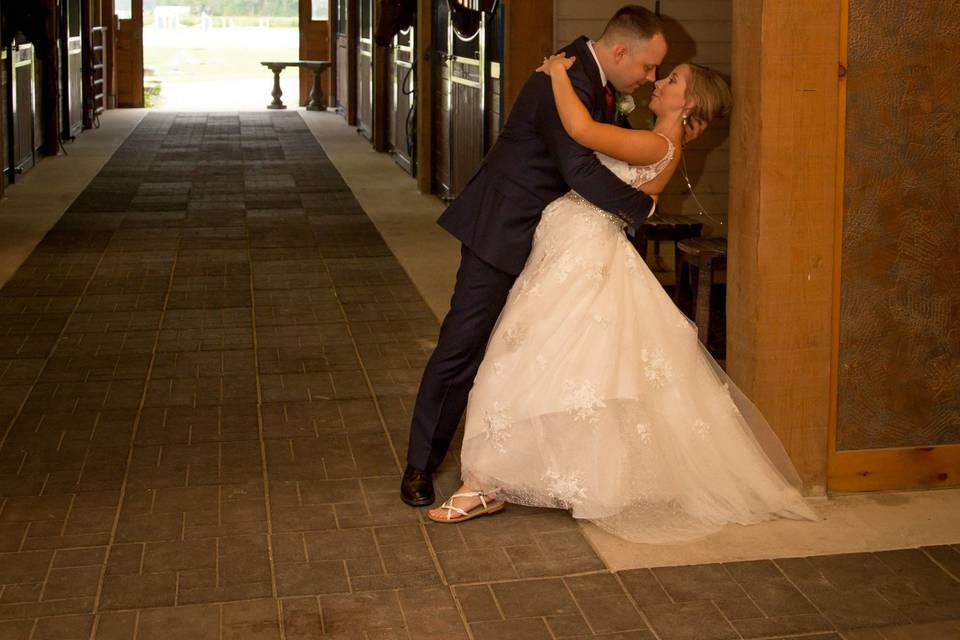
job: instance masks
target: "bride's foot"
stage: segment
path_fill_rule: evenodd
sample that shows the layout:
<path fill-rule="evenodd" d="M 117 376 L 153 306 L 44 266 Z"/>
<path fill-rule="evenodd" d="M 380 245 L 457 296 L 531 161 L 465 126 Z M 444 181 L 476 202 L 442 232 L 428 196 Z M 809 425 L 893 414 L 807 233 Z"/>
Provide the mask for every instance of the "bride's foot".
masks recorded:
<path fill-rule="evenodd" d="M 445 502 L 439 508 L 428 510 L 428 517 L 435 522 L 450 523 L 465 521 L 479 516 L 492 514 L 502 510 L 505 506 L 503 502 L 497 499 L 495 492 L 481 492 L 468 485 L 464 484 Z"/>

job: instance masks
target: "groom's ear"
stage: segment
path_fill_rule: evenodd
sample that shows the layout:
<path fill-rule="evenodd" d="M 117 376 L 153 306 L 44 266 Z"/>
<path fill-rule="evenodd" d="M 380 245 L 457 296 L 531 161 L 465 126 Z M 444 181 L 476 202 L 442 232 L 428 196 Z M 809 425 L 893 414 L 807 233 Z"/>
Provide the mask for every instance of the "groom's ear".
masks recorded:
<path fill-rule="evenodd" d="M 613 54 L 614 60 L 618 63 L 623 61 L 629 54 L 629 50 L 627 46 L 621 43 L 619 43 L 614 46 L 613 50 Z"/>

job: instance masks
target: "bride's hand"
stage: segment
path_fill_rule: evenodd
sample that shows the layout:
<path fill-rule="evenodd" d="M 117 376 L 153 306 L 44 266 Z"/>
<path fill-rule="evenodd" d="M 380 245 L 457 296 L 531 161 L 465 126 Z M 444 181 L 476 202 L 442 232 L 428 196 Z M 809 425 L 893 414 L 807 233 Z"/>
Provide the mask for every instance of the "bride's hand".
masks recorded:
<path fill-rule="evenodd" d="M 570 69 L 577 57 L 573 56 L 568 58 L 564 52 L 544 58 L 543 64 L 535 70 L 550 75 L 555 72 L 561 71 L 565 72 Z"/>

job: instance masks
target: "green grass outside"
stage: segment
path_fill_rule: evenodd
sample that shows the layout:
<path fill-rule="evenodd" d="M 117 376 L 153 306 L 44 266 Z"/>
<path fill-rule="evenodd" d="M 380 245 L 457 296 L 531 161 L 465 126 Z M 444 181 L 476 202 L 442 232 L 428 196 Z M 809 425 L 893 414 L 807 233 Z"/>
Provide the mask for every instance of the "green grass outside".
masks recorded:
<path fill-rule="evenodd" d="M 262 20 L 267 19 L 271 28 L 297 28 L 299 24 L 299 18 L 296 16 L 284 16 L 278 17 L 262 16 L 227 16 L 226 19 L 236 27 L 255 27 L 260 25 Z M 200 15 L 189 15 L 180 18 L 180 25 L 187 27 L 191 27 L 200 25 Z M 154 16 L 150 13 L 144 13 L 144 27 L 151 26 L 154 22 Z M 222 17 L 216 15 L 213 19 L 213 27 L 217 29 L 221 28 L 222 22 Z"/>
<path fill-rule="evenodd" d="M 257 78 L 263 78 L 265 83 L 269 82 L 271 72 L 261 65 L 261 61 L 280 60 L 297 60 L 299 56 L 298 48 L 295 44 L 288 49 L 219 48 L 213 49 L 202 48 L 146 47 L 144 53 L 144 61 L 147 80 L 153 78 L 165 81 L 177 81 L 234 80 Z"/>

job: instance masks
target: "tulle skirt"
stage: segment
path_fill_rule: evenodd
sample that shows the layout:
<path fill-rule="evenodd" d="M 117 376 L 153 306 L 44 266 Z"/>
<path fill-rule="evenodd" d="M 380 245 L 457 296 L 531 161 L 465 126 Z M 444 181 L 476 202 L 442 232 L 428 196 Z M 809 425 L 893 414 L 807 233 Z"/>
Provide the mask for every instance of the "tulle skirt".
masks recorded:
<path fill-rule="evenodd" d="M 680 312 L 623 234 L 622 222 L 571 195 L 556 200 L 544 211 L 528 262 L 514 286 L 490 340 L 469 399 L 462 456 L 463 480 L 519 504 L 563 508 L 627 540 L 649 543 L 669 543 L 706 536 L 729 522 L 745 525 L 777 517 L 814 520 L 818 518 L 801 496 L 799 478 L 775 433 L 750 401 L 738 390 L 698 341 L 696 327 Z"/>

